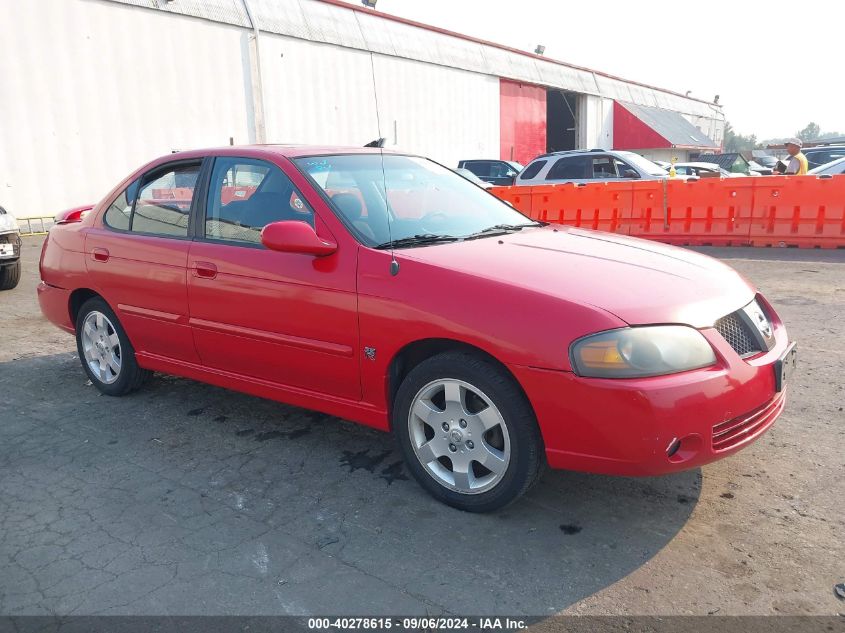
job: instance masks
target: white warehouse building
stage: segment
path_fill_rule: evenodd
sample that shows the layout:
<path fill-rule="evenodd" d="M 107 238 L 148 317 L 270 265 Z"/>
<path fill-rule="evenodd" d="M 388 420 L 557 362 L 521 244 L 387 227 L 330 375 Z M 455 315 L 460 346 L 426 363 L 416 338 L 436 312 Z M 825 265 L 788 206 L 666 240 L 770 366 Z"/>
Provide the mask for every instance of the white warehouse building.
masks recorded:
<path fill-rule="evenodd" d="M 346 145 L 360 146 L 383 135 L 387 146 L 426 155 L 454 168 L 461 159 L 500 158 L 525 162 L 545 151 L 581 148 L 630 149 L 652 158 L 685 160 L 690 152 L 717 151 L 722 142 L 725 118 L 719 105 L 333 0 L 28 0 L 6 3 L 0 33 L 0 204 L 19 217 L 51 216 L 64 208 L 97 201 L 119 180 L 142 163 L 173 150 L 254 142 Z"/>

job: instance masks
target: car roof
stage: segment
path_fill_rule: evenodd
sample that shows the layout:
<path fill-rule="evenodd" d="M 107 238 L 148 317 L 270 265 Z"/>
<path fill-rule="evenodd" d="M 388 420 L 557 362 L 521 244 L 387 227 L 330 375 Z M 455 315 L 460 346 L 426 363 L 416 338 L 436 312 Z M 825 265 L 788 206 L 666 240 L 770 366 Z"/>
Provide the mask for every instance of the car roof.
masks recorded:
<path fill-rule="evenodd" d="M 845 149 L 845 144 L 831 144 L 829 145 L 819 145 L 811 147 L 802 148 L 802 153 L 812 152 L 819 151 L 825 151 L 833 149 Z"/>
<path fill-rule="evenodd" d="M 631 153 L 629 152 L 624 152 L 620 150 L 613 150 L 597 148 L 587 149 L 564 150 L 546 153 L 535 157 L 532 161 L 540 159 L 544 159 L 555 156 L 575 155 L 579 154 L 600 153 L 612 154 L 625 153 Z"/>
<path fill-rule="evenodd" d="M 706 162 L 700 161 L 702 162 L 697 161 L 695 162 L 681 162 L 675 163 L 675 166 L 683 166 L 702 167 L 720 169 L 719 165 L 715 163 Z"/>
<path fill-rule="evenodd" d="M 167 156 L 171 159 L 186 158 L 195 158 L 205 156 L 236 156 L 245 154 L 254 155 L 258 154 L 283 156 L 289 158 L 295 158 L 311 156 L 346 154 L 396 154 L 400 155 L 405 153 L 380 148 L 353 146 L 310 145 L 276 144 L 254 144 L 248 145 L 226 146 L 175 152 Z"/>

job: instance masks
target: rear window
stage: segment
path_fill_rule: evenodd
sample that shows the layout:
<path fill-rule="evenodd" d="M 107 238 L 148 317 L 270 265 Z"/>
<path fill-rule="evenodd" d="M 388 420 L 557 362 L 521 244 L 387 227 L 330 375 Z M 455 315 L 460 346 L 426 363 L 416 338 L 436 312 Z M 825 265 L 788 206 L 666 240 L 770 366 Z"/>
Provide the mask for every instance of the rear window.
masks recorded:
<path fill-rule="evenodd" d="M 529 165 L 526 169 L 521 172 L 519 176 L 519 180 L 528 180 L 536 177 L 546 164 L 547 160 L 537 160 Z"/>

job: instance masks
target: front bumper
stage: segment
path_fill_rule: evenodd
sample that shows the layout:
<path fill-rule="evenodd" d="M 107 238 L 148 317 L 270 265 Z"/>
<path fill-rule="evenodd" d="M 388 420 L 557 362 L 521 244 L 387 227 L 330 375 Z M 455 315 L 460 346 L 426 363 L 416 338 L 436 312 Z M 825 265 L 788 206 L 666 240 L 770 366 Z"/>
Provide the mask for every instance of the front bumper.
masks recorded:
<path fill-rule="evenodd" d="M 583 378 L 572 373 L 517 366 L 510 367 L 533 405 L 544 439 L 547 461 L 552 468 L 617 475 L 643 476 L 664 474 L 690 469 L 718 460 L 747 446 L 768 430 L 783 410 L 786 400 L 785 391 L 776 392 L 774 364 L 789 346 L 785 328 L 778 320 L 775 325 L 775 344 L 771 351 L 743 361 L 715 329 L 701 330 L 716 351 L 717 363 L 712 367 L 667 376 L 619 380 Z"/>
<path fill-rule="evenodd" d="M 14 263 L 20 258 L 21 246 L 21 239 L 19 233 L 15 232 L 0 233 L 0 265 Z M 8 249 L 3 248 L 4 245 L 9 245 L 10 243 L 12 247 L 11 252 L 8 252 Z"/>

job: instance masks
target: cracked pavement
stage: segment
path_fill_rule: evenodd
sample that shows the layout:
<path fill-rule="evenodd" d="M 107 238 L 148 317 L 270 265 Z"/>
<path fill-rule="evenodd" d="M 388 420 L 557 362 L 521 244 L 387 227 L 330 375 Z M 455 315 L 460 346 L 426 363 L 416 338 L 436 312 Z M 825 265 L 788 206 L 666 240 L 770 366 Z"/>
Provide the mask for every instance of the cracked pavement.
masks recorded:
<path fill-rule="evenodd" d="M 409 478 L 390 436 L 334 418 L 179 378 L 158 375 L 137 394 L 117 399 L 99 395 L 80 368 L 72 339 L 41 318 L 35 295 L 40 238 L 24 238 L 24 276 L 19 287 L 0 296 L 0 615 L 25 615 L 515 614 L 834 614 L 845 609 L 831 588 L 845 579 L 842 458 L 845 353 L 841 347 L 845 298 L 845 252 L 708 249 L 750 277 L 777 307 L 800 348 L 799 367 L 784 415 L 770 432 L 750 448 L 722 462 L 671 477 L 632 479 L 550 471 L 525 499 L 494 515 L 469 515 L 436 503 Z"/>

